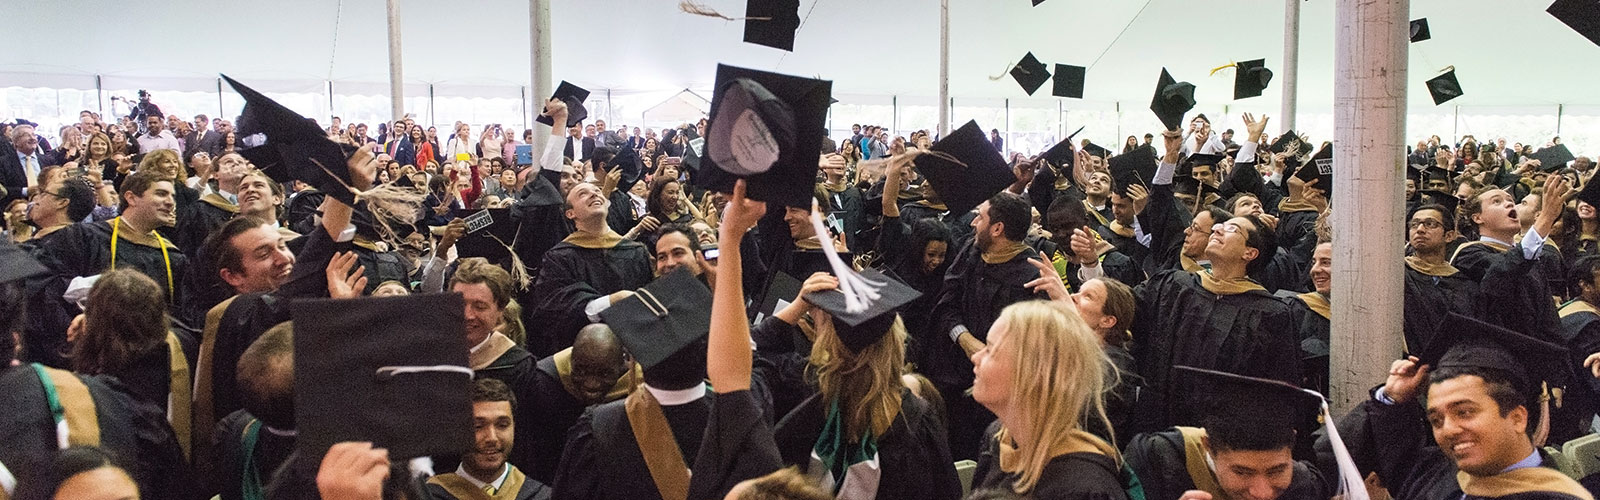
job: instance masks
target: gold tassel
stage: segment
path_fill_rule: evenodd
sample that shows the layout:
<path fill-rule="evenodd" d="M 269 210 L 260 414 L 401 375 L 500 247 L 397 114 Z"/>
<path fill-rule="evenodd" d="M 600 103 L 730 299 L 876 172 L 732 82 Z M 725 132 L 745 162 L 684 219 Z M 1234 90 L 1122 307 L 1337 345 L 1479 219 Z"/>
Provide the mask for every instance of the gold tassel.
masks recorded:
<path fill-rule="evenodd" d="M 765 21 L 770 21 L 772 17 L 729 17 L 705 5 L 696 3 L 690 0 L 681 0 L 679 4 L 679 9 L 683 12 L 695 15 L 718 18 L 730 21 L 752 20 Z"/>
<path fill-rule="evenodd" d="M 518 289 L 525 290 L 532 284 L 532 278 L 522 260 L 513 247 L 491 233 L 485 233 L 506 249 L 510 255 L 512 268 L 510 271 L 512 278 L 520 285 Z"/>
<path fill-rule="evenodd" d="M 330 169 L 315 158 L 308 159 L 355 195 L 357 202 L 365 200 L 376 222 L 374 229 L 378 232 L 379 237 L 393 247 L 398 247 L 400 238 L 390 226 L 388 221 L 389 217 L 401 217 L 405 220 L 414 220 L 427 195 L 421 187 L 402 188 L 391 184 L 383 184 L 363 192 L 351 186 Z"/>
<path fill-rule="evenodd" d="M 1218 72 L 1224 69 L 1231 68 L 1236 68 L 1237 63 L 1231 61 L 1229 64 L 1217 67 L 1211 70 L 1208 76 L 1214 76 Z"/>
<path fill-rule="evenodd" d="M 998 75 L 989 77 L 990 81 L 998 81 L 1002 79 L 1007 76 L 1016 64 L 1012 63 L 1007 65 L 1005 69 Z"/>

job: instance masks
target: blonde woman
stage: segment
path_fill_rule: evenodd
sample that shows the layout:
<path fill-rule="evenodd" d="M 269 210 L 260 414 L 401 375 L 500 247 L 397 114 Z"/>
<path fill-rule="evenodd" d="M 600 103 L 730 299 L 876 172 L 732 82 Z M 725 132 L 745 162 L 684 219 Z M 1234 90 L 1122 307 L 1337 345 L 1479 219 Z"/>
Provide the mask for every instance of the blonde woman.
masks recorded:
<path fill-rule="evenodd" d="M 1054 302 L 1030 301 L 1017 303 L 1004 309 L 987 334 L 988 344 L 972 356 L 975 375 L 972 397 L 999 417 L 986 431 L 984 447 L 975 473 L 973 489 L 1006 489 L 1036 498 L 1118 500 L 1127 498 L 1123 462 L 1114 446 L 1084 430 L 1084 422 L 1092 419 L 1109 428 L 1103 397 L 1109 384 L 1109 361 L 1096 334 L 1069 305 Z"/>

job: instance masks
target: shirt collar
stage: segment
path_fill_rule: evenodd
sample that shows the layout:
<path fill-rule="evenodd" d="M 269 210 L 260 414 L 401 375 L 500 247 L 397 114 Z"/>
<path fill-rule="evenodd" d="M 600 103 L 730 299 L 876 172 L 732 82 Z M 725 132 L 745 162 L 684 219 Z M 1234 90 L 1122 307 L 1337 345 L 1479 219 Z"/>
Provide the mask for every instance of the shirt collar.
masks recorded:
<path fill-rule="evenodd" d="M 669 390 L 654 388 L 647 384 L 642 384 L 657 400 L 660 405 L 665 406 L 676 406 L 690 403 L 696 401 L 705 396 L 706 389 L 704 384 L 698 384 L 690 388 L 679 390 Z"/>
<path fill-rule="evenodd" d="M 1510 243 L 1488 236 L 1484 235 L 1480 235 L 1480 241 L 1495 243 L 1504 246 L 1510 246 Z"/>
<path fill-rule="evenodd" d="M 1542 465 L 1542 458 L 1536 448 L 1529 456 L 1513 464 L 1500 472 L 1502 474 L 1515 470 L 1525 468 L 1536 467 Z"/>
<path fill-rule="evenodd" d="M 502 466 L 502 471 L 498 478 L 492 483 L 486 483 L 479 480 L 465 471 L 463 465 L 458 465 L 458 469 L 454 473 L 467 480 L 477 488 L 482 489 L 486 484 L 494 487 L 496 491 L 502 488 L 504 483 L 508 477 L 510 470 L 510 464 L 507 463 Z"/>

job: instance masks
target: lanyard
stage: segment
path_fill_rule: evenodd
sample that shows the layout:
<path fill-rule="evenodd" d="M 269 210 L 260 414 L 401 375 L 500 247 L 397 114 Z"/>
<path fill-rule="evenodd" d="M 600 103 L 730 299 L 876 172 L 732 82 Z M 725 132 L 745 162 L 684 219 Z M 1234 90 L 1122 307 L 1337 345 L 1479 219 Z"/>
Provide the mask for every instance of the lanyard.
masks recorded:
<path fill-rule="evenodd" d="M 152 230 L 152 234 L 156 239 L 164 260 L 167 282 L 167 290 L 169 294 L 169 301 L 175 292 L 171 261 L 167 246 L 165 240 L 156 232 Z M 112 220 L 113 231 L 112 231 L 110 247 L 110 268 L 115 270 L 117 255 L 118 238 L 120 226 L 120 217 L 117 217 Z"/>

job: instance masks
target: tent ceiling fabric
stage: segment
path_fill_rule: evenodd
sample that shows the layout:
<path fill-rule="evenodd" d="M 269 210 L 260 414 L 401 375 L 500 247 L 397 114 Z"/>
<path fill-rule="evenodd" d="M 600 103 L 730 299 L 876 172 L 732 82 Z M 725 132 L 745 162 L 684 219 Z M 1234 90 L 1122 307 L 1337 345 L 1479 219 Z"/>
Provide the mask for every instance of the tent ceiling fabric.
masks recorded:
<path fill-rule="evenodd" d="M 951 0 L 951 94 L 958 98 L 1025 98 L 1010 79 L 989 80 L 1029 50 L 1044 62 L 1088 66 L 1085 102 L 1145 102 L 1163 65 L 1179 80 L 1196 83 L 1200 105 L 1276 111 L 1281 96 L 1283 8 L 1281 0 L 1153 0 L 1138 17 L 1143 1 L 1054 0 L 1034 7 L 1026 0 Z M 179 0 L 133 4 L 103 0 L 52 2 L 0 1 L 9 15 L 11 39 L 36 41 L 36 49 L 0 54 L 0 74 L 39 73 L 75 82 L 93 73 L 130 80 L 212 78 L 221 71 L 250 82 L 257 79 L 380 83 L 387 82 L 387 47 L 384 2 L 376 0 L 283 0 L 256 3 Z M 717 62 L 833 80 L 839 94 L 930 96 L 938 94 L 938 8 L 934 0 L 814 0 L 801 1 L 801 16 L 810 15 L 798 32 L 793 54 L 741 42 L 743 24 L 681 13 L 670 0 L 552 0 L 555 81 L 566 79 L 587 88 L 622 92 L 710 87 Z M 1412 0 L 1412 17 L 1429 17 L 1433 40 L 1410 45 L 1409 95 L 1412 112 L 1433 108 L 1422 82 L 1450 64 L 1456 67 L 1466 94 L 1448 106 L 1600 104 L 1600 100 L 1578 67 L 1592 67 L 1600 58 L 1600 49 L 1543 11 L 1551 0 Z M 481 0 L 465 4 L 435 0 L 402 0 L 404 66 L 407 82 L 467 86 L 521 86 L 529 81 L 528 0 Z M 1303 4 L 1299 85 L 1301 108 L 1309 112 L 1332 109 L 1334 0 L 1308 0 Z M 1211 67 L 1261 57 L 1280 75 L 1261 97 L 1231 102 L 1232 70 L 1206 76 Z M 701 0 L 728 15 L 742 15 L 744 0 Z M 142 32 L 118 36 L 113 27 L 134 25 Z M 1114 46 L 1106 47 L 1126 25 L 1129 29 Z"/>

